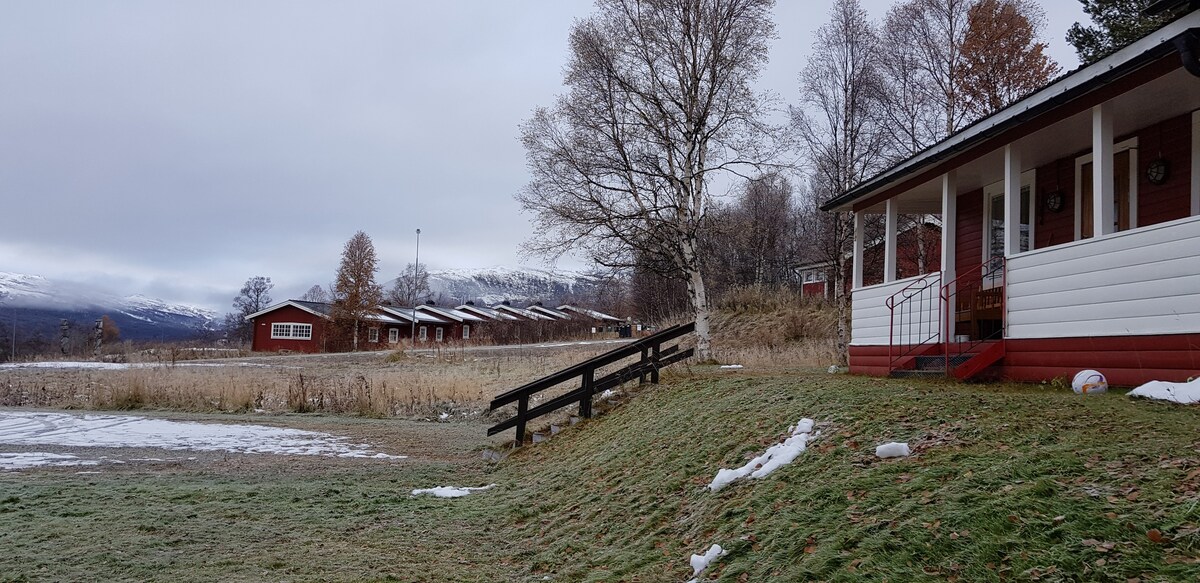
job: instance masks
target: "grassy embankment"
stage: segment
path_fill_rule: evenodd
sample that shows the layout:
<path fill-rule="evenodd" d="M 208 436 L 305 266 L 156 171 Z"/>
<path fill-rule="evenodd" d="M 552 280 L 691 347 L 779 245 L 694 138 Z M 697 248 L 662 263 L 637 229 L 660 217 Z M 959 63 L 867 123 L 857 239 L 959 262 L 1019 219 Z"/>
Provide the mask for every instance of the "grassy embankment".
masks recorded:
<path fill-rule="evenodd" d="M 1120 394 L 1081 396 L 1046 387 L 866 379 L 804 370 L 755 375 L 748 371 L 729 375 L 705 369 L 646 391 L 603 416 L 515 454 L 490 469 L 473 452 L 484 444 L 481 423 L 421 424 L 392 420 L 296 417 L 311 424 L 368 428 L 378 436 L 396 434 L 395 453 L 428 441 L 428 454 L 392 464 L 324 459 L 296 461 L 236 456 L 204 468 L 155 471 L 131 466 L 89 476 L 58 469 L 0 475 L 0 579 L 321 580 L 523 581 L 683 581 L 691 575 L 686 558 L 716 542 L 730 550 L 705 575 L 721 581 L 886 580 L 1190 581 L 1200 579 L 1200 410 L 1132 400 Z M 720 467 L 737 467 L 775 441 L 800 417 L 812 417 L 822 434 L 798 460 L 762 480 L 735 483 L 717 494 L 704 488 Z M 438 484 L 475 485 L 494 482 L 498 488 L 457 500 L 411 499 L 406 490 Z M 877 460 L 873 446 L 890 440 L 905 440 L 916 449 L 911 459 Z"/>

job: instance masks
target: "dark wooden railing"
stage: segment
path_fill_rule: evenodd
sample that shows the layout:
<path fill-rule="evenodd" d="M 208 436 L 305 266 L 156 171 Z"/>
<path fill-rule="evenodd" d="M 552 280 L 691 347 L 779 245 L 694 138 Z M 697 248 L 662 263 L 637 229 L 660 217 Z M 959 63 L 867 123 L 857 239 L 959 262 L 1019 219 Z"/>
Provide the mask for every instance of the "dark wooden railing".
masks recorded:
<path fill-rule="evenodd" d="M 659 369 L 694 356 L 694 349 L 680 350 L 678 345 L 662 347 L 666 343 L 694 332 L 694 322 L 667 328 L 644 338 L 499 395 L 490 402 L 490 411 L 517 402 L 516 416 L 488 428 L 488 436 L 516 427 L 515 445 L 520 446 L 524 439 L 528 421 L 578 402 L 580 417 L 591 418 L 593 395 L 618 386 L 635 378 L 644 383 L 648 375 L 651 383 L 659 383 Z M 580 387 L 530 408 L 530 400 L 533 395 L 577 378 L 581 379 Z M 599 378 L 595 376 L 597 370 L 638 354 L 639 360 Z"/>

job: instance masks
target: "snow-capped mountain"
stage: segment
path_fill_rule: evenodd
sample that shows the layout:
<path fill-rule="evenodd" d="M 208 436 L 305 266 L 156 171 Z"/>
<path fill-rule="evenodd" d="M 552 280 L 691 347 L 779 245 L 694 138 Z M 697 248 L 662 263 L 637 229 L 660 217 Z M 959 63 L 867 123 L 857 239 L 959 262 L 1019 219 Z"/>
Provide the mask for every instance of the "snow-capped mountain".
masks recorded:
<path fill-rule="evenodd" d="M 174 340 L 190 338 L 214 328 L 218 315 L 213 311 L 193 306 L 169 303 L 140 295 L 118 296 L 79 283 L 54 281 L 37 275 L 0 272 L 0 321 L 9 326 L 15 315 L 20 335 L 27 336 L 38 333 L 51 338 L 57 336 L 60 321 L 66 319 L 78 326 L 88 326 L 103 315 L 107 315 L 120 327 L 122 339 L 139 340 Z"/>
<path fill-rule="evenodd" d="M 587 296 L 602 282 L 602 278 L 572 270 L 551 270 L 526 267 L 489 267 L 441 270 L 429 272 L 429 285 L 434 297 L 440 297 L 448 303 L 461 303 L 469 300 L 490 305 L 509 300 L 518 305 L 538 301 L 549 304 Z M 393 280 L 385 284 L 385 291 L 395 284 Z"/>

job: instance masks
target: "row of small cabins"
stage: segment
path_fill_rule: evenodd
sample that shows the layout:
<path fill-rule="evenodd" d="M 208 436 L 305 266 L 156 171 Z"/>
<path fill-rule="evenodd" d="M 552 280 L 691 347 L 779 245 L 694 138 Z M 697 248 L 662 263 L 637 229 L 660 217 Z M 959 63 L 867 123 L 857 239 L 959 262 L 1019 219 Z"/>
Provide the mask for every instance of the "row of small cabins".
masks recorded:
<path fill-rule="evenodd" d="M 467 303 L 454 308 L 439 306 L 430 303 L 411 308 L 380 305 L 359 322 L 357 350 L 381 350 L 391 348 L 414 337 L 418 343 L 474 342 L 483 339 L 499 343 L 534 342 L 567 336 L 613 332 L 625 322 L 618 318 L 595 310 L 569 305 L 549 308 L 538 303 L 522 308 L 506 302 L 490 307 Z M 333 304 L 298 300 L 288 300 L 246 316 L 253 329 L 251 349 L 256 352 L 279 351 L 312 353 L 345 351 L 352 348 L 350 333 L 337 334 L 332 315 Z"/>
<path fill-rule="evenodd" d="M 825 203 L 823 210 L 854 213 L 856 227 L 852 279 L 852 330 L 848 361 L 852 372 L 874 375 L 914 374 L 923 370 L 960 377 L 989 376 L 1032 382 L 1067 377 L 1082 369 L 1100 369 L 1114 385 L 1136 385 L 1153 379 L 1179 381 L 1200 375 L 1200 14 L 1191 11 L 1142 39 L 1051 84 Z M 940 261 L 931 261 L 924 273 L 904 273 L 898 215 L 941 214 Z M 883 215 L 886 226 L 883 281 L 872 281 L 863 268 L 871 247 L 863 229 L 868 215 Z M 1156 5 L 1197 6 L 1191 3 L 1163 1 Z"/>

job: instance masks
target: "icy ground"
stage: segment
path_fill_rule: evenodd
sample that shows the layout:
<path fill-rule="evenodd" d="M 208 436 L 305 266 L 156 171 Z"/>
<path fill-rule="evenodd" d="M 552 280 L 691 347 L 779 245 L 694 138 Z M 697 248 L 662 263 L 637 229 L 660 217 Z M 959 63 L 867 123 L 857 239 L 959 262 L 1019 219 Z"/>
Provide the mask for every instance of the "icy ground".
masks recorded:
<path fill-rule="evenodd" d="M 473 492 L 488 490 L 497 484 L 489 484 L 491 485 L 480 487 L 459 487 L 445 486 L 423 489 L 413 489 L 411 496 L 428 495 L 443 498 L 456 498 L 466 496 Z"/>
<path fill-rule="evenodd" d="M 246 367 L 270 367 L 274 365 L 264 364 L 239 362 L 219 363 L 177 363 L 172 365 L 167 363 L 113 363 L 82 361 L 47 361 L 45 362 L 15 363 L 0 364 L 0 370 L 7 369 L 83 369 L 106 370 L 123 370 L 135 368 L 164 368 L 169 366 L 182 367 L 223 367 L 227 366 Z"/>
<path fill-rule="evenodd" d="M 324 433 L 266 426 L 169 421 L 128 415 L 75 415 L 63 413 L 16 411 L 0 411 L 0 444 L 28 446 L 46 445 L 84 447 L 150 447 L 170 450 L 223 451 L 237 453 L 300 455 L 387 459 L 401 459 L 405 457 L 371 451 L 367 444 L 349 443 L 347 438 Z M 6 469 L 19 462 L 11 461 L 0 466 Z M 37 458 L 30 458 L 20 462 L 32 464 Z M 47 463 L 57 461 L 52 457 L 46 457 Z M 14 460 L 14 454 L 3 454 Z"/>

